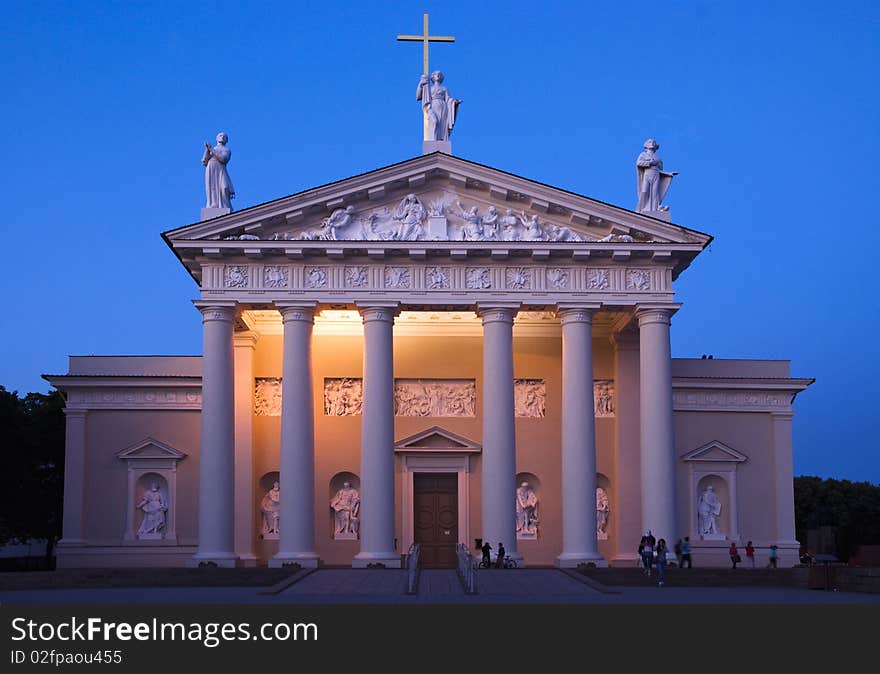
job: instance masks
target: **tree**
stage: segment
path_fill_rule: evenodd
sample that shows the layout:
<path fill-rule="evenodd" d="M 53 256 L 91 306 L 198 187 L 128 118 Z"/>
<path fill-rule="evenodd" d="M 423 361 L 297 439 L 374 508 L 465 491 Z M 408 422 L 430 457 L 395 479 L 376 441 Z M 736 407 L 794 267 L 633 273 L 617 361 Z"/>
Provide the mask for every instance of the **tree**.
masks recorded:
<path fill-rule="evenodd" d="M 51 564 L 55 544 L 61 536 L 65 435 L 64 398 L 57 390 L 48 394 L 30 393 L 23 397 L 0 386 L 0 435 L 3 439 L 3 446 L 0 452 L 0 544 L 38 539 L 47 541 L 46 555 Z"/>
<path fill-rule="evenodd" d="M 824 526 L 836 527 L 837 557 L 847 561 L 859 546 L 880 544 L 880 486 L 865 482 L 851 482 L 847 480 L 824 479 L 810 476 L 801 476 L 794 479 L 796 529 L 798 540 L 807 541 L 807 531 Z"/>

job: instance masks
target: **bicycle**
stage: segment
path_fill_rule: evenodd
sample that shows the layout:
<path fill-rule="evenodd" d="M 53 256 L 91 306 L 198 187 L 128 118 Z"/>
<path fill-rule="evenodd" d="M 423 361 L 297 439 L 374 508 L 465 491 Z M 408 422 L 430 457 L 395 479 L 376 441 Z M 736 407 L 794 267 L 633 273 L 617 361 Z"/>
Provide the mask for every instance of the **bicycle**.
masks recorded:
<path fill-rule="evenodd" d="M 493 568 L 497 568 L 497 561 L 488 561 L 484 559 L 479 562 L 478 569 Z M 516 560 L 509 557 L 504 557 L 503 568 L 518 568 L 518 564 Z"/>

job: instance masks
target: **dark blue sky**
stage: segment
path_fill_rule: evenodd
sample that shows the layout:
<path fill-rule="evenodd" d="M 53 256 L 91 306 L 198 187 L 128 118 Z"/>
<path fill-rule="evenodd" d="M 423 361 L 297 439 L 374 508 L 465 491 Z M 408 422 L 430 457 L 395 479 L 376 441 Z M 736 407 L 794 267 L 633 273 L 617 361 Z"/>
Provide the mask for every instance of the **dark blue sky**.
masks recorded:
<path fill-rule="evenodd" d="M 201 350 L 200 316 L 190 303 L 197 289 L 158 233 L 197 220 L 203 201 L 202 143 L 221 129 L 229 133 L 237 209 L 409 158 L 420 152 L 420 110 L 413 96 L 421 67 L 420 46 L 395 42 L 395 34 L 420 32 L 422 11 L 432 12 L 432 34 L 455 34 L 456 44 L 433 46 L 431 65 L 446 71 L 449 90 L 463 101 L 453 140 L 459 156 L 629 208 L 635 205 L 634 159 L 646 137 L 658 138 L 666 169 L 680 171 L 667 198 L 675 221 L 717 237 L 678 281 L 678 299 L 685 304 L 673 322 L 673 355 L 791 359 L 793 375 L 818 379 L 795 403 L 795 473 L 880 482 L 875 383 L 878 379 L 878 275 L 874 261 L 880 218 L 878 79 L 880 4 L 869 2 L 732 3 L 728 2 L 327 2 L 7 2 L 0 36 L 3 148 L 4 265 L 0 279 L 5 305 L 0 384 L 21 392 L 47 389 L 40 373 L 65 371 L 67 354 L 196 354 Z"/>

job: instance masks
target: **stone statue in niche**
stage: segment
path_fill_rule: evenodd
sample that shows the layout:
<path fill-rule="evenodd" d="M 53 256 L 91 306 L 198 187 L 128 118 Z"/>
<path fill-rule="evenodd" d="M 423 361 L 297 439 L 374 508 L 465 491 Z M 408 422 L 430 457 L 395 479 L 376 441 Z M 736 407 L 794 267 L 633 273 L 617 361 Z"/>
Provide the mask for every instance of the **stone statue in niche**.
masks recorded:
<path fill-rule="evenodd" d="M 152 481 L 150 488 L 143 495 L 136 507 L 143 512 L 143 517 L 137 533 L 139 539 L 160 538 L 165 528 L 168 505 L 156 481 Z"/>
<path fill-rule="evenodd" d="M 362 380 L 351 378 L 326 378 L 324 386 L 324 410 L 326 416 L 355 416 L 361 414 L 363 397 Z"/>
<path fill-rule="evenodd" d="M 334 512 L 334 540 L 352 540 L 357 539 L 359 530 L 359 522 L 360 498 L 358 490 L 352 487 L 351 483 L 346 480 L 331 500 L 330 505 Z"/>
<path fill-rule="evenodd" d="M 278 481 L 275 481 L 272 488 L 262 498 L 260 507 L 262 515 L 262 522 L 261 533 L 263 538 L 269 540 L 277 540 L 280 533 L 280 485 Z"/>
<path fill-rule="evenodd" d="M 516 534 L 518 539 L 533 539 L 537 538 L 539 518 L 538 513 L 538 499 L 536 494 L 527 481 L 523 481 L 516 491 Z"/>
<path fill-rule="evenodd" d="M 517 417 L 538 418 L 543 418 L 545 415 L 545 401 L 546 397 L 545 384 L 544 380 L 536 379 L 519 379 L 515 381 L 514 391 L 515 405 L 515 414 Z"/>
<path fill-rule="evenodd" d="M 718 525 L 718 517 L 720 516 L 722 505 L 714 489 L 710 484 L 698 498 L 698 532 L 701 536 L 708 537 L 723 536 Z"/>
<path fill-rule="evenodd" d="M 424 141 L 448 141 L 451 135 L 461 101 L 450 96 L 448 91 L 442 84 L 445 78 L 442 72 L 438 70 L 431 73 L 430 82 L 427 75 L 421 75 L 416 98 L 421 102 L 425 119 L 425 126 Z"/>
<path fill-rule="evenodd" d="M 663 161 L 655 154 L 660 145 L 653 139 L 649 138 L 644 144 L 644 151 L 639 154 L 637 160 L 637 174 L 638 196 L 637 211 L 646 213 L 669 210 L 668 208 L 660 205 L 666 194 L 673 178 L 678 172 L 663 172 Z"/>
<path fill-rule="evenodd" d="M 231 210 L 231 200 L 235 194 L 232 182 L 227 171 L 227 165 L 231 158 L 231 150 L 227 147 L 228 137 L 226 133 L 221 132 L 216 135 L 216 145 L 212 148 L 209 143 L 205 141 L 205 149 L 201 163 L 206 167 L 205 174 L 206 208 Z"/>
<path fill-rule="evenodd" d="M 601 487 L 597 487 L 596 492 L 596 512 L 597 536 L 599 540 L 607 540 L 608 536 L 607 532 L 610 513 L 609 499 L 606 490 Z"/>

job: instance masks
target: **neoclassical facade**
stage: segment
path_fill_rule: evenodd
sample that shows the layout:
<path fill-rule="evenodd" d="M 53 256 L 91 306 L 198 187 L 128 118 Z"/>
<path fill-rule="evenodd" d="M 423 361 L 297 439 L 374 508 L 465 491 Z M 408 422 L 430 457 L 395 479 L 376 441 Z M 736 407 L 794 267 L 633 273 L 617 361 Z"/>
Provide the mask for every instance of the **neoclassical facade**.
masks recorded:
<path fill-rule="evenodd" d="M 63 539 L 58 548 L 59 566 L 154 565 L 340 564 L 397 566 L 412 543 L 419 543 L 425 566 L 454 566 L 456 545 L 499 544 L 528 565 L 635 564 L 639 537 L 646 528 L 670 542 L 689 535 L 696 564 L 725 565 L 728 542 L 753 539 L 761 555 L 776 544 L 782 565 L 796 563 L 792 477 L 791 402 L 812 380 L 791 378 L 787 361 L 671 359 L 670 324 L 680 307 L 673 285 L 712 237 L 671 223 L 666 212 L 650 217 L 437 152 L 325 186 L 166 232 L 164 239 L 198 285 L 204 336 L 202 357 L 71 357 L 69 372 L 46 378 L 68 396 Z"/>

